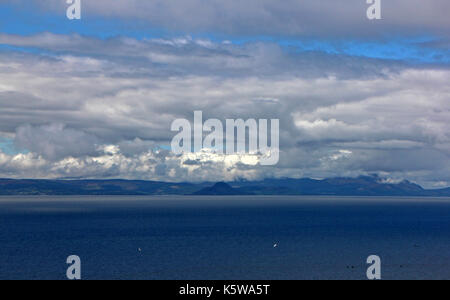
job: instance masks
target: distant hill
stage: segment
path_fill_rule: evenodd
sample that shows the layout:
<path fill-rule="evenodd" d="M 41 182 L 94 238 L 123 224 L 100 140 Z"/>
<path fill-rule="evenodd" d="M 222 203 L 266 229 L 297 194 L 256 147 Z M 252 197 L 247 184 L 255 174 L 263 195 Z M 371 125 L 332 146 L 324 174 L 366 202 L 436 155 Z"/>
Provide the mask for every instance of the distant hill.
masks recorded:
<path fill-rule="evenodd" d="M 26 180 L 0 179 L 0 195 L 180 195 L 191 194 L 208 185 L 206 184 L 172 183 L 145 181 L 113 180 Z"/>
<path fill-rule="evenodd" d="M 0 179 L 0 195 L 325 195 L 348 196 L 412 196 L 435 197 L 450 197 L 450 188 L 435 190 L 427 190 L 418 185 L 405 180 L 396 184 L 386 183 L 379 176 L 363 176 L 356 178 L 334 178 L 319 180 L 306 178 L 302 179 L 268 179 L 261 181 L 247 181 L 211 183 L 175 183 L 148 181 L 112 180 L 26 180 Z"/>
<path fill-rule="evenodd" d="M 211 187 L 204 188 L 199 191 L 194 193 L 194 195 L 254 195 L 242 189 L 236 188 L 234 188 L 228 184 L 224 183 L 225 182 L 220 182 Z"/>
<path fill-rule="evenodd" d="M 416 184 L 406 181 L 395 184 L 384 183 L 382 179 L 377 176 L 363 176 L 356 178 L 335 178 L 319 180 L 309 179 L 268 179 L 258 182 L 244 182 L 231 184 L 234 188 L 238 188 L 243 191 L 263 195 L 330 195 L 353 196 L 450 196 L 450 189 L 434 190 L 426 190 Z"/>

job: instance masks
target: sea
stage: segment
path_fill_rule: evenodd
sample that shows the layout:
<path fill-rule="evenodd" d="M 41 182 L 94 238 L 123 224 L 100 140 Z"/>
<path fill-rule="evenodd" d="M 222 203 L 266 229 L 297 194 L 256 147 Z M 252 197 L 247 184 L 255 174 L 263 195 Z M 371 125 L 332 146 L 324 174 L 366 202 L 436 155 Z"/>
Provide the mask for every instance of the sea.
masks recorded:
<path fill-rule="evenodd" d="M 236 196 L 225 197 L 205 196 L 171 196 L 151 197 L 115 196 L 51 197 L 47 196 L 21 197 L 0 197 L 0 279 L 66 280 L 67 258 L 75 254 L 81 259 L 81 279 L 104 279 L 123 280 L 127 279 L 172 280 L 286 280 L 316 279 L 333 280 L 367 280 L 368 257 L 374 255 L 381 257 L 381 279 L 450 279 L 450 198 L 335 197 L 331 196 L 316 197 Z"/>

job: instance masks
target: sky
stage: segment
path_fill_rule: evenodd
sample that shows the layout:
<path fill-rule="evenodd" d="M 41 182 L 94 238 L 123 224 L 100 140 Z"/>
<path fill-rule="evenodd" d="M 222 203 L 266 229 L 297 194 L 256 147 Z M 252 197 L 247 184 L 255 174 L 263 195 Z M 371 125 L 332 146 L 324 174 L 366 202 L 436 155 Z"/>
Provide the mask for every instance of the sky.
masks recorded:
<path fill-rule="evenodd" d="M 81 20 L 69 20 L 66 16 L 66 0 L 0 0 L 0 178 L 115 178 L 172 181 L 208 181 L 257 180 L 265 178 L 304 177 L 319 178 L 376 174 L 393 183 L 408 179 L 429 188 L 450 187 L 450 2 L 446 0 L 381 0 L 382 20 L 368 20 L 366 0 L 162 0 L 81 0 Z M 175 155 L 170 150 L 170 143 L 175 134 L 170 129 L 172 121 L 179 118 L 193 119 L 194 111 L 203 111 L 204 119 L 280 119 L 280 162 L 273 167 L 248 162 L 246 155 L 225 156 L 205 151 Z"/>

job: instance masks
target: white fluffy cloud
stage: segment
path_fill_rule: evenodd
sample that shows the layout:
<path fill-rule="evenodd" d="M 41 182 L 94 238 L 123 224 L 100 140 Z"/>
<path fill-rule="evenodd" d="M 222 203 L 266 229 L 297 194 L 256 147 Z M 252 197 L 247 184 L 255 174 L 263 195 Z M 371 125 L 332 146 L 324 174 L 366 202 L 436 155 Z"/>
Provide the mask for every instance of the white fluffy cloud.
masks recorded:
<path fill-rule="evenodd" d="M 0 52 L 0 136 L 11 139 L 24 154 L 6 154 L 0 151 L 0 176 L 48 178 L 63 177 L 118 178 L 162 180 L 230 180 L 240 178 L 256 179 L 265 177 L 302 176 L 320 177 L 379 173 L 394 178 L 408 178 L 430 186 L 450 182 L 450 127 L 449 123 L 450 71 L 447 67 L 428 65 L 413 66 L 395 62 L 316 53 L 292 53 L 275 44 L 257 43 L 240 46 L 186 38 L 175 40 L 143 40 L 124 39 L 100 40 L 78 36 L 42 35 L 27 37 L 0 35 L 0 43 L 16 46 L 37 48 L 47 50 L 37 54 L 14 51 Z M 244 156 L 223 157 L 209 153 L 175 156 L 166 149 L 175 133 L 170 132 L 170 124 L 177 118 L 192 119 L 194 110 L 202 110 L 205 118 L 251 118 L 280 119 L 281 135 L 280 163 L 274 167 L 263 167 L 254 164 L 253 158 Z"/>

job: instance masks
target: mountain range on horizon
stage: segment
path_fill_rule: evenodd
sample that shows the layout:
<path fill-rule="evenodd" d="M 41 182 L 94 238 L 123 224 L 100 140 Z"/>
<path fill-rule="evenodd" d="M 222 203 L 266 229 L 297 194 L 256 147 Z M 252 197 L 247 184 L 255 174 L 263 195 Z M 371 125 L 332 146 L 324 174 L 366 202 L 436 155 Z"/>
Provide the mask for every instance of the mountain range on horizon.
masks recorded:
<path fill-rule="evenodd" d="M 267 179 L 260 181 L 242 181 L 213 183 L 209 182 L 199 183 L 177 183 L 135 180 L 121 180 L 117 179 L 107 180 L 50 180 L 28 179 L 0 179 L 0 195 L 127 195 L 199 195 L 225 195 L 230 196 L 235 195 L 324 195 L 347 196 L 412 196 L 435 197 L 450 197 L 450 188 L 433 190 L 425 189 L 419 185 L 406 180 L 398 183 L 387 183 L 377 176 L 362 176 L 355 178 L 331 178 L 319 180 L 307 178 L 297 179 L 288 178 L 280 179 Z"/>

